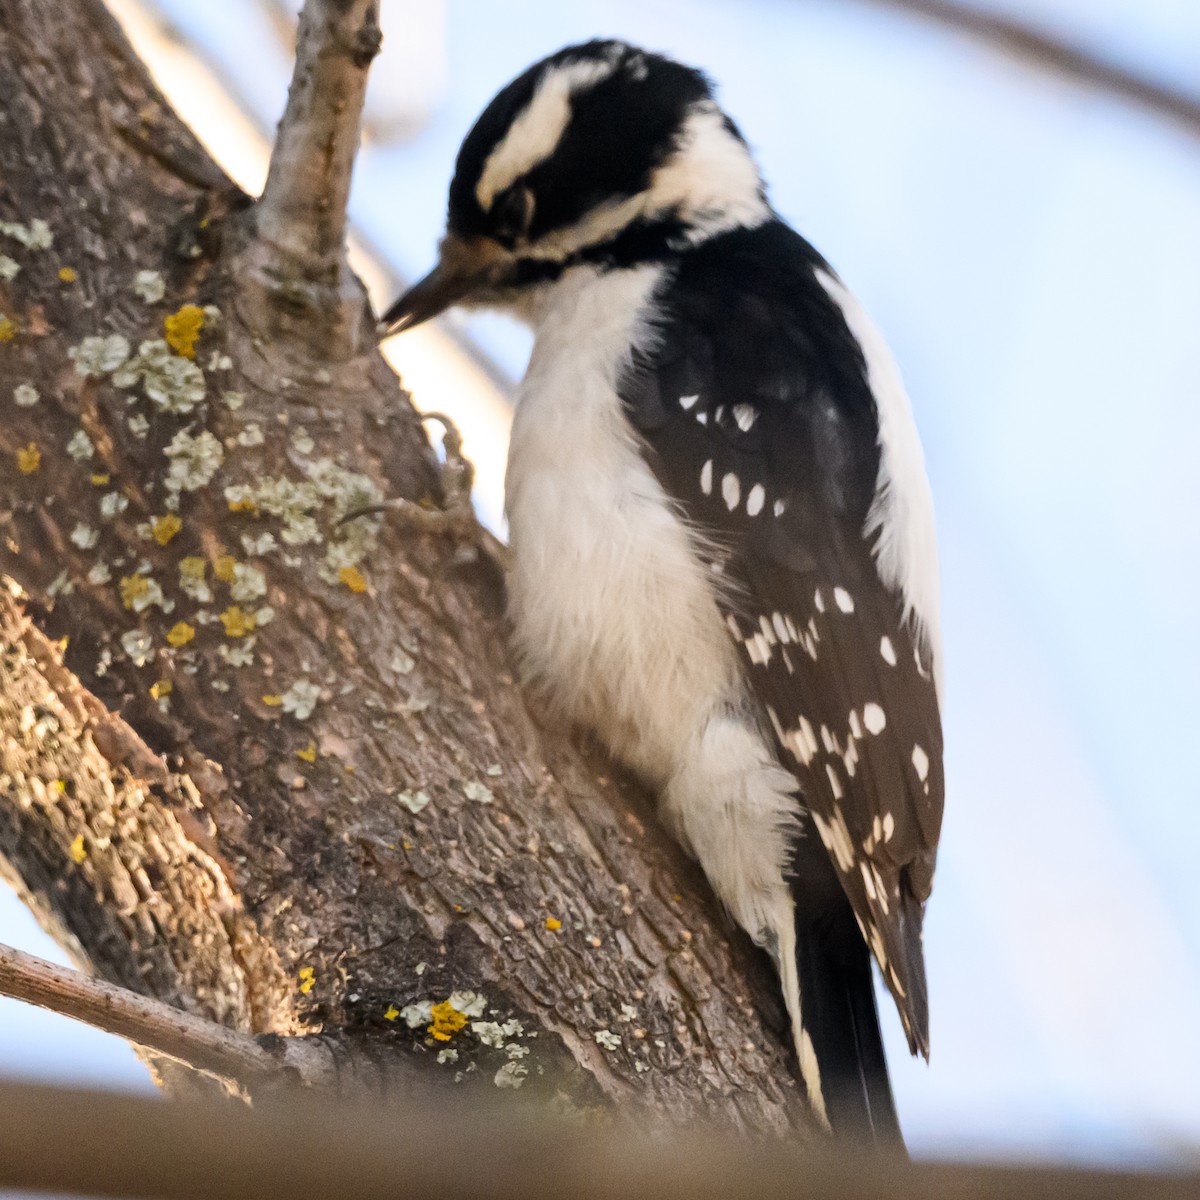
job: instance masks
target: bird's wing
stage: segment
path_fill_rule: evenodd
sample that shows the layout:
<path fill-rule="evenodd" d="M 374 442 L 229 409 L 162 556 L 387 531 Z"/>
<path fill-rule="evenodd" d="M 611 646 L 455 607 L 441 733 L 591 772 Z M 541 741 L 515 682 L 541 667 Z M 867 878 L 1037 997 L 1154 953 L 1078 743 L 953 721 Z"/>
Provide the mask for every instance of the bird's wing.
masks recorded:
<path fill-rule="evenodd" d="M 901 1014 L 913 1051 L 928 1054 L 928 1016 L 921 935 L 923 907 L 930 891 L 943 806 L 942 734 L 933 665 L 900 595 L 882 581 L 865 528 L 879 473 L 878 419 L 862 353 L 814 268 L 768 271 L 759 292 L 737 286 L 741 270 L 754 282 L 753 261 L 682 270 L 659 298 L 665 315 L 647 351 L 637 353 L 620 382 L 621 397 L 655 475 L 697 534 L 697 544 L 712 563 L 721 608 L 782 759 L 799 781 L 802 798 Z M 803 920 L 803 882 L 797 879 L 798 913 Z"/>

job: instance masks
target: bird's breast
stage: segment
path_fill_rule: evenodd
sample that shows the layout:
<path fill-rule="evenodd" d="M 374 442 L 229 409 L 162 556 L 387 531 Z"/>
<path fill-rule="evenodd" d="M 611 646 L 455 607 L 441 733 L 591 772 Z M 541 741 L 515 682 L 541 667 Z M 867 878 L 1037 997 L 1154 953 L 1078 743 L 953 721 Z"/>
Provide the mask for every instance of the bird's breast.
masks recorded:
<path fill-rule="evenodd" d="M 505 497 L 514 560 L 508 599 L 518 654 L 526 673 L 570 719 L 592 730 L 618 758 L 660 786 L 677 770 L 679 750 L 717 704 L 737 693 L 738 667 L 717 608 L 713 580 L 690 535 L 645 462 L 616 390 L 618 373 L 642 331 L 657 275 L 651 268 L 565 279 L 542 313 L 530 368 L 520 390 L 509 455 Z"/>

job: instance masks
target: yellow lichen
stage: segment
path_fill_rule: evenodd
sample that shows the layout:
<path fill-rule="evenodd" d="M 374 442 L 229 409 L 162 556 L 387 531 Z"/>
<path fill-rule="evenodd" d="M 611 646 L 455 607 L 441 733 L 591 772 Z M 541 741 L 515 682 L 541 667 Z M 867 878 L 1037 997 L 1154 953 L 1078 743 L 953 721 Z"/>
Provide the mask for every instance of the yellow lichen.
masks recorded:
<path fill-rule="evenodd" d="M 60 280 L 66 283 L 73 283 L 77 281 L 78 277 L 77 272 L 72 268 L 68 266 L 64 266 L 58 269 L 58 276 Z"/>
<path fill-rule="evenodd" d="M 6 342 L 13 339 L 18 329 L 17 325 L 14 321 L 4 314 L 0 314 L 0 342 Z"/>
<path fill-rule="evenodd" d="M 298 973 L 299 983 L 299 990 L 306 995 L 311 992 L 315 984 L 315 975 L 314 968 L 307 966 L 301 968 Z"/>
<path fill-rule="evenodd" d="M 182 647 L 194 639 L 196 631 L 195 627 L 185 621 L 180 620 L 166 633 L 166 639 L 169 645 L 176 648 Z"/>
<path fill-rule="evenodd" d="M 313 763 L 316 761 L 317 751 L 314 743 L 310 743 L 304 748 L 296 751 L 297 757 L 308 763 Z M 282 702 L 281 696 L 279 701 Z"/>
<path fill-rule="evenodd" d="M 459 1031 L 467 1025 L 469 1019 L 466 1015 L 455 1008 L 447 1000 L 432 1006 L 431 1011 L 433 1022 L 428 1028 L 428 1032 L 438 1041 L 449 1041 Z"/>
<path fill-rule="evenodd" d="M 228 510 L 233 513 L 242 512 L 248 512 L 253 513 L 257 511 L 257 505 L 253 498 L 249 497 L 242 497 L 238 499 L 228 501 Z"/>
<path fill-rule="evenodd" d="M 75 863 L 80 864 L 86 859 L 88 853 L 82 833 L 76 837 L 71 844 L 70 849 L 71 856 Z"/>
<path fill-rule="evenodd" d="M 388 1008 L 383 1015 L 384 1019 L 390 1021 L 395 1021 L 400 1014 L 400 1010 L 393 1004 L 388 1007 Z"/>
<path fill-rule="evenodd" d="M 186 556 L 179 561 L 178 566 L 181 581 L 193 583 L 203 582 L 207 566 L 206 560 L 198 556 Z"/>
<path fill-rule="evenodd" d="M 176 312 L 164 317 L 165 340 L 178 355 L 190 359 L 195 359 L 195 345 L 205 321 L 204 310 L 196 305 L 185 304 Z"/>
<path fill-rule="evenodd" d="M 552 917 L 547 917 L 545 923 L 546 930 L 557 931 L 561 929 L 563 923 L 559 919 Z"/>
<path fill-rule="evenodd" d="M 231 638 L 241 638 L 254 630 L 256 623 L 254 614 L 245 612 L 240 606 L 232 605 L 219 615 L 224 627 L 226 635 Z"/>
<path fill-rule="evenodd" d="M 135 601 L 149 591 L 150 584 L 146 577 L 139 574 L 122 577 L 119 583 L 119 591 L 124 607 L 128 609 L 133 607 Z"/>
<path fill-rule="evenodd" d="M 356 566 L 348 565 L 341 568 L 338 573 L 339 580 L 354 593 L 361 593 L 367 590 L 367 581 L 363 575 Z"/>
<path fill-rule="evenodd" d="M 99 487 L 109 486 L 111 476 L 107 473 L 95 473 L 91 475 L 91 481 L 92 485 Z"/>
<path fill-rule="evenodd" d="M 173 682 L 167 679 L 163 679 L 156 682 L 150 687 L 149 692 L 152 698 L 156 700 L 168 695 L 173 691 Z"/>
<path fill-rule="evenodd" d="M 271 707 L 278 707 L 282 705 L 282 696 L 279 694 L 263 694 L 261 698 L 262 703 Z"/>
<path fill-rule="evenodd" d="M 28 445 L 18 450 L 16 456 L 17 467 L 22 473 L 31 474 L 39 470 L 41 459 L 41 455 L 36 443 L 30 441 Z"/>
<path fill-rule="evenodd" d="M 229 583 L 233 581 L 236 561 L 232 555 L 223 554 L 216 557 L 213 562 L 213 572 L 215 577 L 224 582 Z"/>
<path fill-rule="evenodd" d="M 182 520 L 175 514 L 171 513 L 155 519 L 150 526 L 154 539 L 160 545 L 165 546 L 182 530 Z"/>

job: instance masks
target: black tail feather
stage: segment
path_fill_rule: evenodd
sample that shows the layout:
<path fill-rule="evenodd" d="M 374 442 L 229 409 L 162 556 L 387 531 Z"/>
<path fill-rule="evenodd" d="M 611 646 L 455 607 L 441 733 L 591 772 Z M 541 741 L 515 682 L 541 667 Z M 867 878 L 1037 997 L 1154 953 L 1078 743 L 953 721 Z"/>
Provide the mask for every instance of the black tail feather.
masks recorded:
<path fill-rule="evenodd" d="M 797 962 L 803 1027 L 815 1051 L 827 1118 L 834 1136 L 893 1153 L 904 1153 L 904 1144 L 893 1100 L 877 1012 L 869 953 L 848 905 L 833 916 L 797 930 Z"/>

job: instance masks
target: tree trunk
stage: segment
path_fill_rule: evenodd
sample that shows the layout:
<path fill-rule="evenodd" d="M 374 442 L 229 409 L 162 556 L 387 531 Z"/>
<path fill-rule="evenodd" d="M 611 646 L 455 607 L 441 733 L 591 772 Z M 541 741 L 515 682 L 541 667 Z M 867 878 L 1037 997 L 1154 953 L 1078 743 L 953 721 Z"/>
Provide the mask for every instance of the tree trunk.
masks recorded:
<path fill-rule="evenodd" d="M 511 1085 L 587 1107 L 644 1106 L 676 1120 L 698 1112 L 756 1131 L 806 1128 L 771 970 L 715 906 L 702 877 L 657 828 L 649 800 L 525 701 L 505 648 L 502 576 L 488 559 L 379 515 L 338 520 L 380 496 L 439 503 L 437 465 L 415 411 L 374 347 L 373 318 L 342 254 L 345 193 L 365 72 L 377 41 L 372 0 L 308 0 L 288 110 L 264 198 L 255 205 L 225 179 L 164 103 L 99 0 L 6 0 L 0 10 L 0 221 L 0 357 L 0 862 L 36 915 L 83 966 L 103 978 L 247 1033 L 319 1036 L 351 1083 L 406 1090 L 433 1077 L 489 1089 Z"/>

